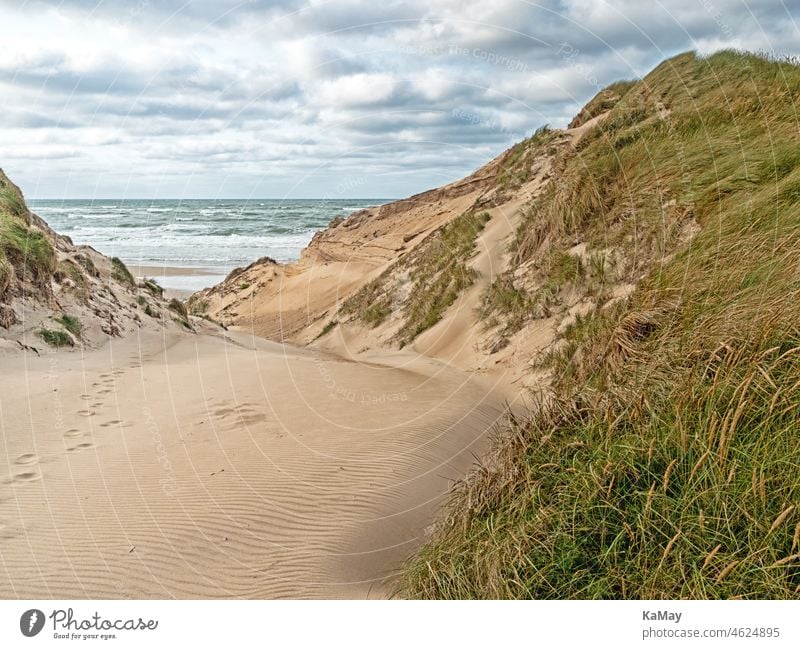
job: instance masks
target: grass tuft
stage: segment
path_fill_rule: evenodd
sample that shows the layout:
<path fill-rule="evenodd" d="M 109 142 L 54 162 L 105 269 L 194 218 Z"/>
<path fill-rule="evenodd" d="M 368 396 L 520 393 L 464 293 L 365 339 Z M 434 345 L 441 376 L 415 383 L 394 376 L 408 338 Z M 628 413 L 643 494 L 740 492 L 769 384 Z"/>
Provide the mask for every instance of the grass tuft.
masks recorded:
<path fill-rule="evenodd" d="M 135 279 L 123 261 L 117 257 L 111 257 L 112 271 L 112 277 L 119 282 L 131 286 L 135 286 Z"/>
<path fill-rule="evenodd" d="M 73 341 L 67 332 L 60 330 L 53 330 L 45 328 L 41 328 L 38 333 L 41 338 L 49 345 L 55 347 L 73 346 Z"/>
<path fill-rule="evenodd" d="M 159 298 L 163 297 L 164 289 L 158 283 L 155 279 L 149 278 L 144 278 L 142 282 L 142 287 L 144 288 L 154 296 Z"/>
<path fill-rule="evenodd" d="M 179 316 L 184 322 L 188 322 L 189 314 L 186 307 L 184 303 L 176 298 L 172 298 L 168 304 L 168 308 Z"/>
<path fill-rule="evenodd" d="M 63 313 L 61 317 L 56 319 L 56 322 L 60 323 L 66 330 L 78 338 L 82 330 L 82 326 L 80 322 L 77 318 Z"/>

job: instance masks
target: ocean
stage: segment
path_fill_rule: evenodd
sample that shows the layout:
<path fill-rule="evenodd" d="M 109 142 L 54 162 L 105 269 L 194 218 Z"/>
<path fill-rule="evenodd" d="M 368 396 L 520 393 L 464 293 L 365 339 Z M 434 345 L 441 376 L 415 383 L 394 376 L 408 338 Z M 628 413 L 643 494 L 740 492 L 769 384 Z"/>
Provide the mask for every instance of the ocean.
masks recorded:
<path fill-rule="evenodd" d="M 391 199 L 332 199 L 162 200 L 33 200 L 28 201 L 29 207 L 59 233 L 69 236 L 75 244 L 88 244 L 107 256 L 116 256 L 132 267 L 144 266 L 158 268 L 148 273 L 166 288 L 182 291 L 195 291 L 219 282 L 235 267 L 244 266 L 261 257 L 268 256 L 282 263 L 296 260 L 315 232 L 326 227 L 333 218 L 347 215 L 354 211 L 386 202 Z"/>

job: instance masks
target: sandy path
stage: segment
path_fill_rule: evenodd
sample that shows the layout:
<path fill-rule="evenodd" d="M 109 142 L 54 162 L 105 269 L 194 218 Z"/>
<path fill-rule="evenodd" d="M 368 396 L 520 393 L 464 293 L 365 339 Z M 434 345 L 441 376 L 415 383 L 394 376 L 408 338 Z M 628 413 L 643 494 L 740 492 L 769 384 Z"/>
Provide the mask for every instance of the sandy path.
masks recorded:
<path fill-rule="evenodd" d="M 410 551 L 435 514 L 451 480 L 462 476 L 485 447 L 488 430 L 500 414 L 500 400 L 462 373 L 427 359 L 402 356 L 381 365 L 347 361 L 323 354 L 239 336 L 234 340 L 207 335 L 125 340 L 91 353 L 0 356 L 0 596 L 10 598 L 366 597 L 387 595 L 386 577 Z"/>

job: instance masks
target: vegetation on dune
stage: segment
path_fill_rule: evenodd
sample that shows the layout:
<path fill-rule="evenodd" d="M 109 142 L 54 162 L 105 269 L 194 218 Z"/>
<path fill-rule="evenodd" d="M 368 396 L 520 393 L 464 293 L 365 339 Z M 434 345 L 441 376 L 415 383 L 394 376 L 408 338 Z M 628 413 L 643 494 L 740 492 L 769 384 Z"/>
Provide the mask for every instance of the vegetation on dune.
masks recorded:
<path fill-rule="evenodd" d="M 186 304 L 187 310 L 191 315 L 200 316 L 204 316 L 209 308 L 209 304 L 208 300 L 200 297 L 198 293 L 196 293 L 190 296 Z"/>
<path fill-rule="evenodd" d="M 636 81 L 632 80 L 623 80 L 612 83 L 597 94 L 580 112 L 569 124 L 569 128 L 576 128 L 583 125 L 592 119 L 613 108 L 619 101 L 630 89 L 636 85 Z"/>
<path fill-rule="evenodd" d="M 421 333 L 439 322 L 447 310 L 464 290 L 473 284 L 479 273 L 470 265 L 477 238 L 491 217 L 487 212 L 466 212 L 447 224 L 419 250 L 412 254 L 413 266 L 410 273 L 411 289 L 403 308 L 404 322 L 396 337 L 402 347 L 412 342 Z"/>
<path fill-rule="evenodd" d="M 589 250 L 618 250 L 626 256 L 616 273 L 639 281 L 634 293 L 577 319 L 542 363 L 554 374 L 553 392 L 529 418 L 512 420 L 497 436 L 490 459 L 455 488 L 446 514 L 429 543 L 408 561 L 399 591 L 403 596 L 445 598 L 797 598 L 800 594 L 800 443 L 796 420 L 800 401 L 800 229 L 800 139 L 796 101 L 800 93 L 800 68 L 790 63 L 727 50 L 705 59 L 688 53 L 665 62 L 624 94 L 601 125 L 593 128 L 561 166 L 561 178 L 535 204 L 516 237 L 515 265 L 528 264 L 541 281 L 555 268 L 570 283 L 606 273 L 605 258 L 584 264 L 583 277 L 567 264 L 547 268 L 543 262 L 582 240 Z M 699 231 L 681 247 L 683 224 L 696 221 Z M 524 299 L 508 292 L 504 304 Z"/>
<path fill-rule="evenodd" d="M 54 274 L 54 278 L 58 283 L 63 283 L 66 278 L 72 282 L 74 291 L 82 300 L 87 301 L 89 296 L 89 285 L 83 270 L 76 263 L 69 259 L 64 259 L 58 263 Z"/>
<path fill-rule="evenodd" d="M 189 313 L 185 304 L 176 298 L 171 298 L 168 304 L 168 309 L 170 310 L 178 316 L 177 321 L 187 329 L 192 329 L 189 319 Z"/>
<path fill-rule="evenodd" d="M 10 262 L 0 255 L 0 297 L 2 297 L 12 281 L 14 274 L 14 269 Z"/>
<path fill-rule="evenodd" d="M 31 224 L 30 217 L 22 195 L 16 187 L 0 171 L 0 298 L 8 290 L 14 279 L 28 282 L 37 289 L 48 290 L 50 279 L 55 269 L 56 255 L 52 245 L 43 232 Z"/>
<path fill-rule="evenodd" d="M 0 177 L 0 212 L 10 216 L 27 222 L 27 208 L 25 204 L 24 199 L 17 189 Z"/>
<path fill-rule="evenodd" d="M 5 263 L 0 262 L 0 288 L 5 284 L 4 290 L 9 286 L 12 277 L 28 281 L 38 288 L 48 288 L 51 276 L 55 269 L 55 250 L 42 231 L 27 225 L 24 221 L 8 213 L 0 212 L 0 257 Z"/>
<path fill-rule="evenodd" d="M 144 278 L 142 283 L 142 287 L 144 288 L 154 296 L 159 297 L 159 298 L 163 297 L 164 289 L 158 283 L 155 279 L 149 278 Z"/>
<path fill-rule="evenodd" d="M 168 304 L 168 308 L 177 314 L 181 316 L 184 320 L 188 320 L 189 315 L 185 305 L 181 301 L 176 298 L 172 298 Z"/>
<path fill-rule="evenodd" d="M 319 334 L 313 339 L 316 340 L 323 337 L 329 333 L 339 324 L 337 320 L 332 320 L 327 322 Z"/>
<path fill-rule="evenodd" d="M 531 160 L 546 149 L 559 138 L 559 132 L 551 129 L 549 125 L 542 125 L 530 137 L 516 144 L 511 148 L 502 161 L 502 169 L 498 177 L 498 187 L 502 190 L 516 189 L 529 180 L 532 172 L 531 165 Z"/>
<path fill-rule="evenodd" d="M 61 317 L 56 319 L 56 322 L 60 323 L 65 329 L 76 337 L 80 336 L 82 330 L 82 326 L 80 322 L 76 317 L 64 314 Z"/>
<path fill-rule="evenodd" d="M 111 257 L 112 271 L 112 277 L 119 282 L 131 286 L 135 286 L 135 279 L 123 261 L 117 257 Z"/>
<path fill-rule="evenodd" d="M 45 328 L 41 328 L 38 333 L 41 338 L 48 344 L 54 347 L 72 346 L 74 344 L 72 339 L 67 332 L 60 330 L 53 330 Z"/>
<path fill-rule="evenodd" d="M 403 314 L 403 323 L 394 337 L 401 347 L 408 345 L 421 333 L 436 324 L 461 293 L 475 281 L 477 273 L 469 263 L 478 236 L 490 218 L 488 213 L 468 211 L 457 217 L 431 235 L 406 257 L 402 258 L 380 276 L 365 286 L 342 306 L 341 313 L 354 315 L 364 324 L 375 327 L 383 323 L 395 309 Z"/>
<path fill-rule="evenodd" d="M 78 253 L 73 256 L 75 260 L 87 273 L 93 277 L 99 277 L 100 274 L 91 258 L 86 255 Z"/>

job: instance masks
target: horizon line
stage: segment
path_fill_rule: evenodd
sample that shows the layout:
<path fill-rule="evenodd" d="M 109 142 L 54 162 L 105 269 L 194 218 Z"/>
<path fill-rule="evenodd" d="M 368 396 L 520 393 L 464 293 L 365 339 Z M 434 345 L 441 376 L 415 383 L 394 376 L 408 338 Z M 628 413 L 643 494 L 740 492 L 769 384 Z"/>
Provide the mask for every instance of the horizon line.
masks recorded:
<path fill-rule="evenodd" d="M 25 196 L 26 201 L 48 200 L 57 201 L 55 200 L 106 201 L 147 200 L 168 200 L 172 201 L 193 200 L 272 200 L 276 201 L 295 200 L 345 201 L 350 200 L 387 200 L 391 201 L 402 200 L 403 197 L 359 197 L 355 196 L 351 197 L 286 197 L 282 198 L 268 197 L 161 197 L 157 198 L 139 197 L 95 197 L 91 198 L 87 197 L 29 197 Z"/>

